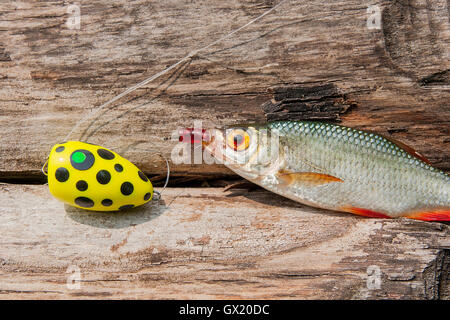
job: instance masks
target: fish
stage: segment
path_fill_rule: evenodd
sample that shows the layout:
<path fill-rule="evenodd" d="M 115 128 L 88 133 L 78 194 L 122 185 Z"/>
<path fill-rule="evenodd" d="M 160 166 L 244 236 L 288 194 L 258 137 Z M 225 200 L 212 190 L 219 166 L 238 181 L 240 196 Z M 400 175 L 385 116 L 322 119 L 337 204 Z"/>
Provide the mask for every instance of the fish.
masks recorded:
<path fill-rule="evenodd" d="M 336 124 L 310 121 L 275 121 L 262 124 L 250 124 L 233 126 L 222 129 L 209 129 L 200 134 L 203 151 L 242 177 L 274 193 L 306 205 L 336 211 L 347 212 L 362 216 L 376 218 L 397 218 L 404 217 L 427 221 L 450 221 L 450 178 L 448 174 L 436 168 L 422 155 L 403 143 L 377 133 L 355 129 Z"/>
<path fill-rule="evenodd" d="M 52 148 L 48 158 L 48 184 L 50 192 L 54 197 L 72 206 L 87 210 L 98 211 L 121 211 L 142 205 L 150 201 L 153 196 L 153 186 L 147 176 L 132 163 L 112 150 L 96 145 L 79 141 L 70 141 L 56 144 Z"/>

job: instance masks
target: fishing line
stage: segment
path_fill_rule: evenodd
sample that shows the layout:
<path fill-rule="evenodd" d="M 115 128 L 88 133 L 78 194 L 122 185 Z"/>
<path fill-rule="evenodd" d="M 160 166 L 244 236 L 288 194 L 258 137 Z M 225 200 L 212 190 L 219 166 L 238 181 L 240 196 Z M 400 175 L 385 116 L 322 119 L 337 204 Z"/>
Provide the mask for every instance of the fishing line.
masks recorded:
<path fill-rule="evenodd" d="M 116 119 L 121 117 L 130 111 L 129 108 L 124 112 L 114 119 L 110 120 L 94 129 L 92 133 L 90 130 L 101 114 L 105 114 L 116 107 L 111 107 L 102 113 L 103 110 L 118 100 L 157 79 L 167 74 L 173 70 L 177 71 L 177 68 L 184 69 L 189 65 L 193 58 L 197 56 L 199 53 L 207 50 L 217 44 L 225 40 L 230 38 L 235 34 L 261 19 L 275 10 L 289 0 L 281 0 L 280 2 L 265 12 L 236 29 L 214 41 L 198 49 L 193 50 L 176 62 L 168 67 L 136 84 L 97 107 L 93 108 L 90 113 L 83 117 L 77 122 L 66 136 L 64 141 L 69 141 L 71 136 L 87 121 L 93 118 L 89 125 L 83 130 L 79 140 L 85 142 L 94 134 L 103 127 Z M 156 153 L 164 159 L 167 167 L 167 174 L 165 184 L 160 192 L 153 190 L 155 196 L 155 200 L 161 199 L 161 195 L 167 186 L 169 181 L 170 173 L 170 167 L 168 159 L 160 153 Z M 170 77 L 157 86 L 154 90 L 156 90 L 161 86 L 173 77 L 173 73 Z M 155 99 L 167 90 L 171 84 L 156 96 L 151 100 Z M 42 166 L 42 172 L 46 175 L 45 169 L 47 162 Z M 132 110 L 143 106 L 149 103 L 147 102 L 132 109 Z M 128 101 L 129 102 L 135 99 L 135 98 Z M 90 200 L 93 206 L 94 203 Z"/>
<path fill-rule="evenodd" d="M 282 0 L 270 9 L 238 28 L 216 40 L 207 45 L 200 48 L 192 51 L 175 63 L 163 70 L 149 77 L 144 80 L 133 86 L 94 109 L 85 117 L 80 119 L 66 136 L 64 141 L 68 141 L 73 133 L 86 121 L 97 114 L 106 107 L 125 96 L 138 89 L 153 81 L 166 74 L 180 65 L 186 61 L 190 60 L 196 55 L 201 52 L 206 50 L 215 45 L 229 38 L 238 32 L 244 29 L 250 25 L 261 19 L 278 8 L 281 5 L 290 0 Z"/>
<path fill-rule="evenodd" d="M 153 192 L 159 196 L 157 197 L 153 197 L 154 200 L 160 200 L 162 196 L 162 194 L 166 188 L 169 182 L 170 172 L 170 167 L 168 159 L 161 153 L 156 153 L 156 155 L 158 155 L 162 157 L 165 161 L 167 170 L 166 179 L 161 191 L 158 191 L 154 190 Z"/>
<path fill-rule="evenodd" d="M 85 140 L 87 142 L 89 138 L 93 136 L 100 130 L 114 121 L 119 119 L 124 116 L 128 113 L 145 106 L 149 104 L 165 93 L 169 87 L 175 83 L 181 75 L 187 68 L 190 65 L 191 61 L 189 60 L 183 64 L 175 70 L 173 74 L 172 74 L 165 80 L 154 89 L 156 90 L 167 82 L 170 81 L 167 85 L 167 87 L 161 90 L 158 94 L 148 101 L 137 106 L 127 109 L 123 112 L 117 116 L 109 120 L 104 123 L 99 125 L 88 134 L 89 130 L 98 118 L 119 106 L 110 107 L 101 114 L 94 118 L 87 128 L 83 132 L 80 138 Z M 134 101 L 134 99 L 132 99 L 126 102 Z"/>

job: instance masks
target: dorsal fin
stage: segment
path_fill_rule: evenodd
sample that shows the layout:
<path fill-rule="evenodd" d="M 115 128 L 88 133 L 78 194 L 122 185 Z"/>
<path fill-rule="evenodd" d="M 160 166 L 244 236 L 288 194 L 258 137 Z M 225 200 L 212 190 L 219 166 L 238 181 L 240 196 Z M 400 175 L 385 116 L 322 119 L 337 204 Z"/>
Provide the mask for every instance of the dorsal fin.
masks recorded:
<path fill-rule="evenodd" d="M 379 135 L 397 146 L 412 156 L 430 165 L 432 165 L 432 163 L 424 156 L 415 150 L 411 147 L 402 142 L 391 137 L 386 135 L 371 131 L 365 131 L 367 132 Z"/>

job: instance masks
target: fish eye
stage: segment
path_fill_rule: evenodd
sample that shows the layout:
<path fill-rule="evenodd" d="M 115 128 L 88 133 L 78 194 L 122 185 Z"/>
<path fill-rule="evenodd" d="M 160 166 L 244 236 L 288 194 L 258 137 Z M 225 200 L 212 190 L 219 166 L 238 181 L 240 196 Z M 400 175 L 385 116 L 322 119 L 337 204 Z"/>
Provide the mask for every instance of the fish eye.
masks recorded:
<path fill-rule="evenodd" d="M 233 129 L 227 136 L 227 143 L 228 147 L 229 147 L 236 151 L 242 151 L 246 150 L 249 146 L 250 142 L 250 137 L 248 133 L 245 130 L 241 129 Z"/>

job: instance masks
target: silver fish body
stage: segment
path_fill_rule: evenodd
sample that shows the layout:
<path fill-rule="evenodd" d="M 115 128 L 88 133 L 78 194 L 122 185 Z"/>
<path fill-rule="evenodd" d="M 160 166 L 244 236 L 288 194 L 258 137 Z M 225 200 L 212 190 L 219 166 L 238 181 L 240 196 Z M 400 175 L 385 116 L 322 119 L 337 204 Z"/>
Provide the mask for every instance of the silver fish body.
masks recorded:
<path fill-rule="evenodd" d="M 205 149 L 232 170 L 243 177 L 273 192 L 299 202 L 317 207 L 333 210 L 350 212 L 371 217 L 399 217 L 403 216 L 425 220 L 449 220 L 450 206 L 450 177 L 445 173 L 429 165 L 419 154 L 415 154 L 400 144 L 375 133 L 367 132 L 333 124 L 302 121 L 281 121 L 255 126 L 248 126 L 228 129 L 224 132 L 212 129 L 210 142 L 205 143 Z"/>

